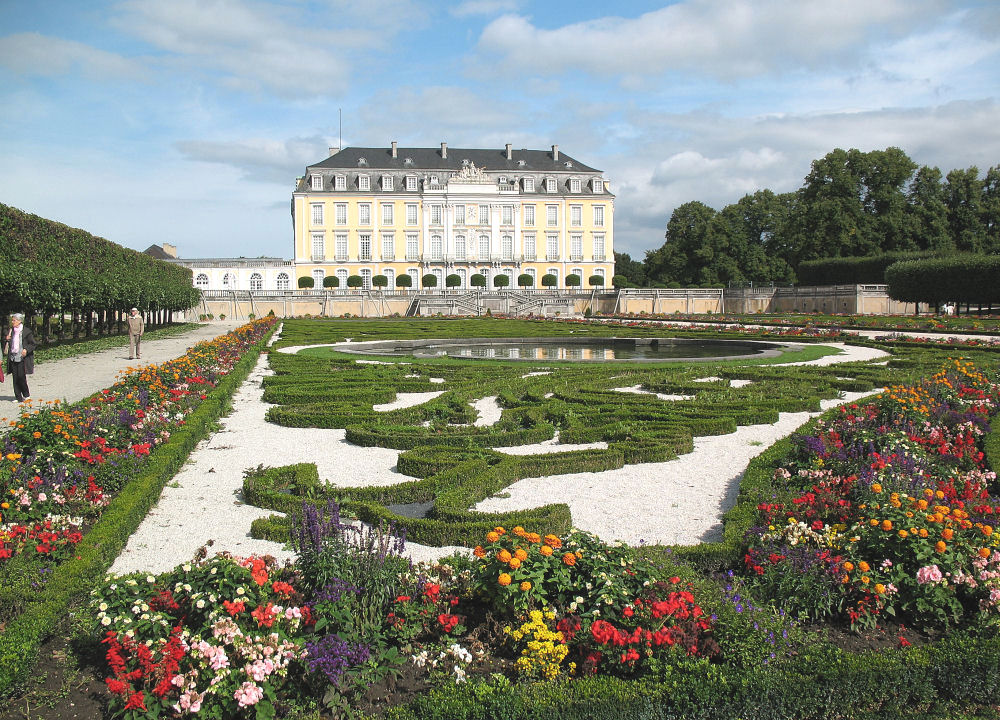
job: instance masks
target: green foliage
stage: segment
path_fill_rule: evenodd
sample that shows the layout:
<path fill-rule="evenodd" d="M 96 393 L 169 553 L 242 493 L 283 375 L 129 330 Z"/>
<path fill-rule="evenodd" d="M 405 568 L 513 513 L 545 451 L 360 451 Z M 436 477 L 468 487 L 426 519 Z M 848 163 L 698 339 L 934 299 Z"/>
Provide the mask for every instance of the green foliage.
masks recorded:
<path fill-rule="evenodd" d="M 412 287 L 412 278 L 410 275 L 403 273 L 397 275 L 395 282 L 396 287 L 404 288 L 408 288 Z"/>
<path fill-rule="evenodd" d="M 541 283 L 543 287 L 556 287 L 558 283 L 558 278 L 553 274 L 547 273 L 542 276 Z"/>
<path fill-rule="evenodd" d="M 975 304 L 994 304 L 1000 301 L 1000 255 L 957 255 L 953 257 L 901 262 L 886 269 L 889 297 L 906 302 L 923 302 L 936 305 L 946 301 Z"/>
<path fill-rule="evenodd" d="M 500 288 L 504 288 L 510 285 L 510 278 L 508 275 L 501 273 L 494 275 L 493 281 L 494 287 Z"/>
<path fill-rule="evenodd" d="M 523 288 L 532 287 L 534 284 L 534 277 L 527 273 L 523 273 L 518 275 L 517 282 L 518 286 Z"/>
<path fill-rule="evenodd" d="M 884 284 L 886 269 L 897 262 L 908 260 L 920 260 L 933 257 L 935 253 L 931 251 L 919 252 L 893 252 L 863 257 L 847 257 L 825 258 L 807 261 L 800 264 L 797 271 L 799 285 L 875 284 Z"/>
<path fill-rule="evenodd" d="M 388 277 L 382 274 L 376 274 L 371 279 L 371 283 L 373 287 L 380 288 L 384 288 L 388 286 Z"/>
<path fill-rule="evenodd" d="M 437 276 L 432 273 L 427 273 L 422 276 L 421 282 L 423 286 L 427 288 L 433 288 L 437 286 Z"/>
<path fill-rule="evenodd" d="M 451 273 L 446 276 L 445 282 L 446 287 L 450 288 L 459 287 L 461 284 L 461 277 L 457 274 Z"/>
<path fill-rule="evenodd" d="M 605 276 L 595 274 L 588 277 L 588 282 L 591 287 L 603 287 L 605 283 Z"/>
<path fill-rule="evenodd" d="M 311 276 L 302 276 L 298 278 L 298 287 L 301 289 L 310 289 L 314 288 L 315 282 L 314 278 Z"/>
<path fill-rule="evenodd" d="M 565 279 L 565 283 L 567 287 L 580 287 L 582 283 L 582 280 L 580 276 L 576 274 L 568 274 Z"/>
<path fill-rule="evenodd" d="M 347 286 L 350 288 L 359 288 L 363 286 L 364 282 L 362 277 L 358 275 L 350 275 L 347 279 Z"/>
<path fill-rule="evenodd" d="M 486 287 L 486 277 L 479 273 L 473 273 L 470 279 L 470 285 L 474 287 Z"/>
<path fill-rule="evenodd" d="M 339 288 L 339 280 L 336 275 L 326 275 L 323 279 L 323 288 Z"/>

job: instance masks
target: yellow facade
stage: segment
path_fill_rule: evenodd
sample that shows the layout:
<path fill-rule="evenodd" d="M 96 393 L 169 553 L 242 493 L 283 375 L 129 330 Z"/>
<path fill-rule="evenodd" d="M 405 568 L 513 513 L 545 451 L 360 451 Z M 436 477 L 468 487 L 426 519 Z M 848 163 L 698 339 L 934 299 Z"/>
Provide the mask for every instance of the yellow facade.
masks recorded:
<path fill-rule="evenodd" d="M 394 149 L 382 168 L 376 160 L 381 149 L 351 147 L 308 169 L 293 193 L 294 257 L 297 277 L 313 277 L 320 288 L 323 277 L 336 276 L 343 289 L 349 276 L 359 276 L 366 288 L 378 274 L 388 277 L 388 290 L 397 290 L 396 277 L 410 275 L 413 289 L 426 287 L 424 275 L 436 276 L 436 288 L 444 288 L 449 275 L 459 276 L 459 288 L 471 288 L 473 274 L 486 275 L 488 289 L 494 289 L 496 275 L 508 275 L 508 287 L 516 290 L 521 274 L 533 275 L 531 287 L 540 288 L 545 274 L 555 275 L 557 288 L 566 288 L 568 275 L 579 275 L 581 288 L 592 288 L 591 276 L 602 275 L 607 288 L 614 273 L 613 227 L 614 199 L 599 171 L 577 166 L 553 149 L 552 157 L 539 151 L 518 151 L 528 160 L 519 160 L 509 146 L 499 162 L 513 169 L 480 169 L 467 160 L 458 165 L 463 153 L 482 158 L 487 151 L 452 150 L 450 160 L 443 145 L 438 167 L 408 166 L 400 159 L 410 152 L 429 166 L 428 149 Z"/>

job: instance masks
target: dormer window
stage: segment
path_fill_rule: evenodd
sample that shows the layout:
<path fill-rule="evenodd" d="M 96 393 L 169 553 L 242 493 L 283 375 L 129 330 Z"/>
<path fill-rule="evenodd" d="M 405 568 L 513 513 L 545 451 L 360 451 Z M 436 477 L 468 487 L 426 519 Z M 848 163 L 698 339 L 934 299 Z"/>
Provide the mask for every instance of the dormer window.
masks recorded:
<path fill-rule="evenodd" d="M 568 161 L 567 160 L 564 164 L 564 167 L 568 169 L 572 168 L 572 162 Z"/>
<path fill-rule="evenodd" d="M 499 183 L 502 184 L 507 184 L 508 180 L 507 176 L 503 175 L 499 176 Z"/>
<path fill-rule="evenodd" d="M 314 173 L 311 177 L 311 190 L 323 190 L 323 180 L 322 176 Z"/>
<path fill-rule="evenodd" d="M 411 175 L 405 177 L 405 186 L 407 191 L 417 191 L 417 177 Z"/>
<path fill-rule="evenodd" d="M 545 178 L 545 186 L 546 192 L 551 193 L 556 193 L 556 180 L 553 178 Z"/>
<path fill-rule="evenodd" d="M 334 185 L 336 191 L 346 191 L 346 176 L 342 175 L 335 176 Z"/>
<path fill-rule="evenodd" d="M 581 182 L 579 178 L 571 178 L 569 182 L 570 188 L 570 192 L 575 193 L 579 193 L 581 190 Z"/>
<path fill-rule="evenodd" d="M 413 165 L 413 159 L 407 156 L 404 160 L 404 165 L 411 166 Z"/>
<path fill-rule="evenodd" d="M 603 193 L 604 189 L 604 182 L 602 178 L 597 177 L 592 180 L 592 191 L 595 193 Z"/>
<path fill-rule="evenodd" d="M 523 181 L 523 191 L 527 193 L 535 192 L 535 182 L 533 177 L 524 177 L 522 183 Z"/>
<path fill-rule="evenodd" d="M 428 178 L 428 184 L 432 187 L 438 187 L 438 175 L 430 175 Z"/>
<path fill-rule="evenodd" d="M 359 157 L 358 161 L 358 165 L 361 166 L 367 166 L 367 161 L 365 157 Z"/>
<path fill-rule="evenodd" d="M 370 191 L 370 177 L 367 175 L 358 175 L 358 187 L 360 191 Z"/>
<path fill-rule="evenodd" d="M 382 191 L 392 191 L 394 186 L 393 181 L 393 177 L 390 175 L 382 175 Z"/>

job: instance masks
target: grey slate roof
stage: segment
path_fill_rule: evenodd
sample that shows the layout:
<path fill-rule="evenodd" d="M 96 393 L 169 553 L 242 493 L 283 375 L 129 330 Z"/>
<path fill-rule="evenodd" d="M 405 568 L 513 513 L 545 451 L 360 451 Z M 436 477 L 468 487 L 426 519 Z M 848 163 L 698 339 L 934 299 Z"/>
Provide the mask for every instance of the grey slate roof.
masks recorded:
<path fill-rule="evenodd" d="M 601 171 L 583 164 L 560 151 L 558 161 L 554 160 L 551 151 L 541 150 L 513 149 L 511 161 L 507 159 L 505 149 L 485 149 L 447 148 L 447 158 L 442 158 L 440 148 L 398 148 L 397 157 L 393 158 L 391 148 L 387 147 L 368 148 L 348 147 L 320 162 L 310 165 L 308 169 L 359 169 L 359 159 L 364 158 L 368 163 L 360 168 L 395 170 L 445 170 L 460 171 L 463 167 L 463 160 L 468 160 L 478 168 L 491 172 L 589 172 L 593 173 Z M 407 158 L 412 159 L 412 164 L 405 163 Z"/>

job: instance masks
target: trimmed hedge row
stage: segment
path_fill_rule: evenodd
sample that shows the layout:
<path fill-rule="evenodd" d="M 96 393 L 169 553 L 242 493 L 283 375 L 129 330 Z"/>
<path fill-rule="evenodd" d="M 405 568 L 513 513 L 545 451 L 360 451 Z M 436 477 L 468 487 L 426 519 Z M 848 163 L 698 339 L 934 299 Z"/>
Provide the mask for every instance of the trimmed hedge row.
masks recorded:
<path fill-rule="evenodd" d="M 901 251 L 869 256 L 824 258 L 802 262 L 797 269 L 798 284 L 803 286 L 869 284 L 885 284 L 886 269 L 897 262 L 909 260 L 921 260 L 935 257 L 934 251 L 923 251 L 907 252 Z"/>
<path fill-rule="evenodd" d="M 945 302 L 955 302 L 976 305 L 990 305 L 1000 302 L 1000 255 L 960 255 L 952 257 L 901 262 L 885 270 L 889 297 L 906 302 L 923 302 L 935 305 Z"/>
<path fill-rule="evenodd" d="M 758 720 L 867 720 L 877 713 L 884 717 L 937 718 L 984 712 L 983 717 L 995 717 L 996 698 L 1000 692 L 1000 638 L 978 638 L 957 634 L 932 645 L 854 655 L 828 645 L 818 645 L 803 654 L 768 666 L 752 668 L 696 663 L 666 669 L 663 680 L 626 680 L 605 676 L 585 677 L 564 682 L 512 683 L 496 676 L 486 680 L 437 688 L 404 705 L 387 710 L 385 720 L 633 720 L 727 720 L 740 717 Z"/>
<path fill-rule="evenodd" d="M 152 451 L 141 473 L 129 482 L 105 509 L 100 518 L 76 547 L 77 557 L 54 568 L 48 582 L 36 593 L 34 601 L 19 615 L 8 623 L 0 636 L 0 696 L 4 696 L 27 678 L 33 668 L 37 649 L 64 616 L 71 601 L 75 598 L 87 595 L 97 579 L 101 578 L 123 549 L 129 537 L 138 527 L 158 499 L 164 486 L 178 471 L 197 444 L 212 432 L 214 423 L 228 410 L 232 396 L 252 369 L 273 328 L 233 368 L 185 420 L 185 425 L 173 431 L 169 440 Z"/>

